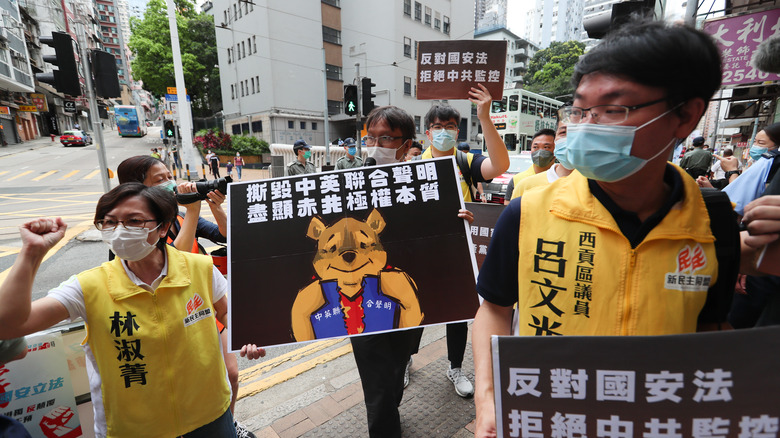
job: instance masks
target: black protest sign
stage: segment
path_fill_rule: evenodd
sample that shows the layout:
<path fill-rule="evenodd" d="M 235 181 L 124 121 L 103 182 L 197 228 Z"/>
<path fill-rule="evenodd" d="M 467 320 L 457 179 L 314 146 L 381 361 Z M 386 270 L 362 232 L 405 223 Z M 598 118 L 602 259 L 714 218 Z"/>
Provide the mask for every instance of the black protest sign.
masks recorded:
<path fill-rule="evenodd" d="M 474 220 L 470 225 L 470 232 L 473 244 L 472 249 L 475 255 L 477 265 L 479 270 L 480 269 L 487 253 L 487 249 L 490 243 L 495 225 L 500 215 L 506 206 L 502 204 L 476 203 L 466 203 L 466 208 L 474 213 Z"/>
<path fill-rule="evenodd" d="M 463 204 L 454 161 L 448 158 L 360 168 L 233 184 L 229 185 L 229 259 L 231 348 L 235 350 L 248 343 L 266 346 L 470 319 L 474 317 L 478 304 L 475 288 L 475 267 L 470 249 L 469 231 L 464 220 L 456 216 Z"/>
<path fill-rule="evenodd" d="M 493 366 L 498 436 L 513 437 L 587 436 L 602 437 L 776 437 L 779 429 L 780 406 L 777 402 L 780 384 L 777 372 L 780 367 L 780 327 L 666 336 L 598 337 L 493 337 Z"/>
<path fill-rule="evenodd" d="M 418 41 L 417 78 L 417 99 L 468 99 L 470 89 L 481 84 L 486 87 L 494 99 L 500 100 L 503 94 L 507 46 L 507 41 L 447 40 L 449 41 Z"/>

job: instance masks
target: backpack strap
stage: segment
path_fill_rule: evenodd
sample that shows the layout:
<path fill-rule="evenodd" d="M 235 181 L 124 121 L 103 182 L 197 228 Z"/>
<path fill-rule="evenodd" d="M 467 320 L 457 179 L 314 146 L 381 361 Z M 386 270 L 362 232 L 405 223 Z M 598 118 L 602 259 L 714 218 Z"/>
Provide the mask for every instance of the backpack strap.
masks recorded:
<path fill-rule="evenodd" d="M 736 213 L 727 194 L 716 189 L 710 188 L 700 188 L 709 215 L 711 232 L 715 238 L 715 247 L 718 266 L 718 278 L 716 283 L 709 288 L 715 292 L 713 301 L 708 299 L 702 311 L 702 315 L 707 310 L 714 311 L 718 314 L 725 312 L 730 308 L 740 264 L 740 239 Z"/>
<path fill-rule="evenodd" d="M 468 158 L 467 154 L 457 149 L 456 154 L 456 161 L 459 169 L 467 185 L 470 187 L 474 186 L 471 176 L 471 172 L 470 167 L 468 162 Z"/>

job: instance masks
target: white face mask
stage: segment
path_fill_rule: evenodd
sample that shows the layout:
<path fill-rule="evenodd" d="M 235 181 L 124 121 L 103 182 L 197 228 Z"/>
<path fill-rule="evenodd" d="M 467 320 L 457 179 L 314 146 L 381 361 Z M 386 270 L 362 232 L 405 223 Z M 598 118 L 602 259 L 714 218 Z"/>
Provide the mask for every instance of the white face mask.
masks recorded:
<path fill-rule="evenodd" d="M 400 162 L 396 157 L 397 151 L 403 147 L 403 145 L 398 148 L 393 149 L 380 147 L 379 146 L 371 147 L 366 147 L 368 155 L 376 160 L 377 165 L 390 164 Z"/>
<path fill-rule="evenodd" d="M 123 226 L 119 226 L 115 229 L 111 230 L 102 230 L 102 239 L 118 257 L 127 261 L 137 261 L 143 259 L 153 251 L 156 246 L 147 241 L 149 235 L 159 227 L 159 225 L 153 229 L 128 230 Z"/>

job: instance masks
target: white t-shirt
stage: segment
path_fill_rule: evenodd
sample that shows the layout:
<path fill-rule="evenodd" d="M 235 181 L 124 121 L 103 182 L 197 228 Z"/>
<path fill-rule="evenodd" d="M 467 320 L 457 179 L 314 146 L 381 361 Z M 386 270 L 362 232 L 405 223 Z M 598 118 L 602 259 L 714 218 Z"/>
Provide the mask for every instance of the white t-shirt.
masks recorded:
<path fill-rule="evenodd" d="M 81 318 L 88 324 L 83 292 L 77 277 L 74 275 L 49 291 L 47 296 L 53 298 L 62 304 L 67 310 L 69 314 L 69 321 Z M 95 358 L 88 344 L 83 344 L 85 355 L 94 415 L 94 431 L 96 437 L 101 438 L 106 436 L 107 430 L 101 391 L 101 379 Z M 164 253 L 165 260 L 163 268 L 159 276 L 149 285 L 140 280 L 129 268 L 126 261 L 121 260 L 126 273 L 133 283 L 147 290 L 152 291 L 156 289 L 167 274 L 167 253 Z M 226 278 L 214 266 L 212 275 L 213 302 L 217 302 L 227 295 L 228 286 Z M 219 337 L 221 349 L 221 337 Z"/>

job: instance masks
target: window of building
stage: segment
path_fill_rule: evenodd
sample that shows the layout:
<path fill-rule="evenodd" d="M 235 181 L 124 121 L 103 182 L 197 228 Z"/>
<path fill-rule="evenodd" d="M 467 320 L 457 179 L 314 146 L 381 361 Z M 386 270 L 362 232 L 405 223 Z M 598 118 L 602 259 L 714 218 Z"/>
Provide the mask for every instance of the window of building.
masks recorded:
<path fill-rule="evenodd" d="M 231 99 L 234 100 L 235 98 L 235 85 L 231 84 Z"/>
<path fill-rule="evenodd" d="M 247 40 L 247 44 L 249 51 L 250 56 L 252 53 L 252 47 L 251 38 L 248 38 Z"/>
<path fill-rule="evenodd" d="M 252 124 L 252 132 L 262 132 L 262 121 L 253 121 Z"/>
<path fill-rule="evenodd" d="M 240 135 L 241 133 L 241 125 L 237 124 L 233 124 L 235 125 L 232 125 L 232 134 L 235 135 Z"/>
<path fill-rule="evenodd" d="M 404 0 L 404 2 L 403 11 L 404 15 L 411 17 L 411 0 Z"/>
<path fill-rule="evenodd" d="M 311 130 L 317 130 L 317 122 L 311 122 Z"/>
<path fill-rule="evenodd" d="M 256 36 L 252 36 L 253 53 L 257 54 L 256 40 Z"/>
<path fill-rule="evenodd" d="M 252 94 L 255 94 L 255 79 L 253 78 L 251 78 L 251 84 Z"/>
<path fill-rule="evenodd" d="M 249 1 L 247 1 L 244 3 L 245 9 L 245 14 L 248 14 L 249 12 L 249 5 L 248 7 Z"/>
<path fill-rule="evenodd" d="M 415 41 L 414 46 L 414 59 L 418 59 L 418 42 Z"/>
<path fill-rule="evenodd" d="M 294 129 L 294 121 L 290 120 L 289 122 L 288 120 L 288 129 Z"/>
<path fill-rule="evenodd" d="M 235 18 L 236 20 L 238 17 L 237 8 L 236 4 L 233 4 L 233 15 Z"/>
<path fill-rule="evenodd" d="M 425 7 L 425 18 L 424 23 L 429 26 L 431 25 L 432 11 L 430 7 Z"/>
<path fill-rule="evenodd" d="M 340 7 L 340 0 L 322 0 L 322 2 L 330 5 L 336 7 Z"/>
<path fill-rule="evenodd" d="M 449 35 L 450 33 L 450 22 L 449 17 L 445 16 L 443 18 L 443 27 L 442 29 L 443 33 Z"/>
<path fill-rule="evenodd" d="M 242 12 L 243 12 L 240 6 L 240 4 L 239 4 L 237 9 L 238 13 L 238 18 L 241 18 L 243 14 Z"/>
<path fill-rule="evenodd" d="M 415 14 L 414 19 L 417 21 L 421 21 L 422 15 L 422 6 L 420 2 L 415 2 Z"/>
<path fill-rule="evenodd" d="M 404 46 L 403 50 L 404 52 L 404 56 L 411 58 L 412 54 L 411 55 L 412 50 L 411 45 L 412 40 L 408 37 L 404 37 Z"/>
<path fill-rule="evenodd" d="M 243 40 L 241 43 L 242 57 L 246 57 L 246 48 Z"/>
<path fill-rule="evenodd" d="M 342 80 L 342 67 L 330 64 L 326 64 L 326 78 L 328 79 L 340 81 Z"/>
<path fill-rule="evenodd" d="M 305 130 L 306 128 L 306 122 L 304 121 L 300 121 L 300 128 L 301 130 Z"/>
<path fill-rule="evenodd" d="M 227 60 L 229 65 L 232 61 L 231 57 L 232 55 L 232 50 L 233 49 L 229 48 L 227 50 Z"/>
<path fill-rule="evenodd" d="M 414 118 L 415 128 L 417 133 L 421 133 L 421 117 L 419 116 L 414 116 Z"/>
<path fill-rule="evenodd" d="M 341 113 L 342 111 L 343 102 L 342 101 L 328 100 L 327 102 L 328 110 L 328 114 L 331 115 L 336 115 Z"/>
<path fill-rule="evenodd" d="M 440 30 L 441 26 L 440 14 L 437 11 L 434 18 L 434 27 L 436 30 Z"/>
<path fill-rule="evenodd" d="M 404 79 L 404 94 L 410 96 L 411 96 L 412 86 L 411 77 L 405 76 Z"/>
<path fill-rule="evenodd" d="M 257 85 L 257 92 L 260 93 L 260 88 L 259 75 L 255 77 Z"/>
<path fill-rule="evenodd" d="M 228 11 L 226 10 L 223 11 L 224 15 L 224 23 L 227 24 L 230 22 L 228 18 Z"/>
<path fill-rule="evenodd" d="M 241 93 L 242 98 L 245 94 L 244 89 L 244 83 L 245 82 L 241 81 L 240 85 Z"/>
<path fill-rule="evenodd" d="M 331 43 L 340 45 L 341 43 L 340 31 L 326 26 L 322 27 L 323 36 L 323 40 Z"/>

